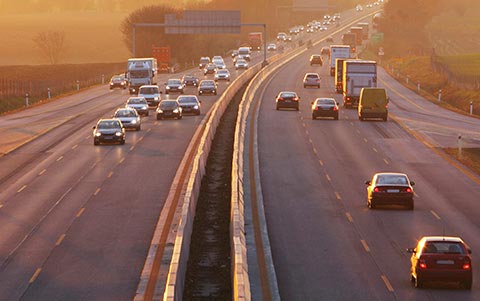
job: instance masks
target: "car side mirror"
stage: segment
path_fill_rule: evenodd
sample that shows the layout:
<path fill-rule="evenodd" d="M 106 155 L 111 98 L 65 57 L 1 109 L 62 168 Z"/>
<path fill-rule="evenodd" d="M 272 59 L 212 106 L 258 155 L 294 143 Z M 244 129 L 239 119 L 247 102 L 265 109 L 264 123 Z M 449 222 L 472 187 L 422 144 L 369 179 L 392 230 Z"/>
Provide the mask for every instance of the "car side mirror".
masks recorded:
<path fill-rule="evenodd" d="M 406 251 L 407 253 L 414 254 L 416 253 L 416 249 L 414 248 L 407 248 Z"/>
<path fill-rule="evenodd" d="M 92 129 L 96 129 L 96 126 L 93 126 Z"/>
<path fill-rule="evenodd" d="M 410 181 L 410 185 L 413 186 L 415 185 L 415 182 L 414 181 Z"/>
<path fill-rule="evenodd" d="M 369 180 L 370 181 L 365 181 L 365 184 L 369 186 L 371 185 L 371 181 Z"/>

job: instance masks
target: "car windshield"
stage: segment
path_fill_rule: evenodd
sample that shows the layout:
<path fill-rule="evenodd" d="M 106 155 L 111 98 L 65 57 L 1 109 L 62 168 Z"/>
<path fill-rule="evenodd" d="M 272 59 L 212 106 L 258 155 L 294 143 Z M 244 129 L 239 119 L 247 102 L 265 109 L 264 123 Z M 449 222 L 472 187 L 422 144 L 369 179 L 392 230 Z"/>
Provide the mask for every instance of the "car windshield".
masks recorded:
<path fill-rule="evenodd" d="M 208 63 L 211 61 L 209 59 L 205 58 L 201 58 L 200 61 L 200 63 Z"/>
<path fill-rule="evenodd" d="M 120 128 L 120 125 L 118 121 L 114 120 L 106 120 L 98 123 L 97 128 L 100 129 L 115 129 Z"/>
<path fill-rule="evenodd" d="M 181 81 L 179 80 L 168 80 L 168 85 L 181 85 Z"/>
<path fill-rule="evenodd" d="M 308 74 L 306 77 L 309 79 L 317 79 L 318 77 L 318 75 L 314 74 Z"/>
<path fill-rule="evenodd" d="M 133 78 L 144 78 L 149 77 L 149 71 L 147 70 L 134 70 L 130 71 L 130 77 Z"/>
<path fill-rule="evenodd" d="M 163 109 L 173 109 L 177 107 L 177 103 L 174 101 L 164 101 L 160 103 L 160 108 Z"/>
<path fill-rule="evenodd" d="M 146 100 L 143 98 L 131 98 L 128 100 L 128 104 L 146 104 Z"/>
<path fill-rule="evenodd" d="M 283 93 L 282 92 L 281 97 L 288 98 L 293 98 L 297 96 L 295 95 L 297 94 L 293 93 L 285 92 L 287 93 Z"/>
<path fill-rule="evenodd" d="M 140 88 L 139 94 L 158 94 L 159 92 L 158 93 L 158 88 L 154 87 L 142 87 L 144 88 Z"/>
<path fill-rule="evenodd" d="M 210 87 L 211 86 L 213 87 L 215 85 L 213 81 L 205 81 L 201 83 L 202 88 L 204 86 Z"/>
<path fill-rule="evenodd" d="M 122 76 L 116 76 L 111 79 L 115 81 L 119 81 L 123 80 L 123 77 Z"/>
<path fill-rule="evenodd" d="M 135 111 L 131 110 L 120 110 L 116 112 L 115 117 L 136 117 Z"/>
<path fill-rule="evenodd" d="M 220 70 L 216 73 L 221 74 L 228 74 L 229 73 L 228 70 Z"/>
<path fill-rule="evenodd" d="M 394 184 L 407 185 L 408 183 L 408 181 L 406 177 L 402 175 L 381 175 L 377 177 L 377 184 Z"/>
<path fill-rule="evenodd" d="M 188 103 L 197 102 L 197 101 L 196 97 L 191 97 L 185 96 L 183 97 L 179 97 L 178 100 L 179 103 Z"/>
<path fill-rule="evenodd" d="M 428 253 L 459 254 L 466 254 L 466 251 L 462 244 L 458 243 L 459 242 L 439 241 L 433 241 L 431 242 L 427 242 L 424 247 L 423 249 L 423 253 Z"/>
<path fill-rule="evenodd" d="M 194 76 L 190 75 L 186 75 L 185 77 L 184 75 L 184 80 L 193 80 L 196 78 Z"/>

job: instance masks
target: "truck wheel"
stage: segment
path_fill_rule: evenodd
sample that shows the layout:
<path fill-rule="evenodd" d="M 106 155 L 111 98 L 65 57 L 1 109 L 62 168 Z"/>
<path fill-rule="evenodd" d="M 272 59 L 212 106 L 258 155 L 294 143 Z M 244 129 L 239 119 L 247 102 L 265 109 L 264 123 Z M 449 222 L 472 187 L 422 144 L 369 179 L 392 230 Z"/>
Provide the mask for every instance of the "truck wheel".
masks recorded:
<path fill-rule="evenodd" d="M 383 117 L 383 121 L 386 122 L 388 118 L 388 115 L 386 115 Z"/>

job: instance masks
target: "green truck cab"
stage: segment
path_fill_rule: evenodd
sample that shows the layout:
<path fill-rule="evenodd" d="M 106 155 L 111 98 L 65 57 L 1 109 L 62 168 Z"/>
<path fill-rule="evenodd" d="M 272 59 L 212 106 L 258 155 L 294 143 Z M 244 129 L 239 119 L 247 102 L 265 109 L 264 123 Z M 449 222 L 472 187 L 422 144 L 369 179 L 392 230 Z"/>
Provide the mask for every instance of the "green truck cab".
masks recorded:
<path fill-rule="evenodd" d="M 360 94 L 358 109 L 358 114 L 359 120 L 363 121 L 368 118 L 380 118 L 384 120 L 382 121 L 387 121 L 388 115 L 388 105 L 389 99 L 387 96 L 386 90 L 383 88 L 362 88 Z"/>

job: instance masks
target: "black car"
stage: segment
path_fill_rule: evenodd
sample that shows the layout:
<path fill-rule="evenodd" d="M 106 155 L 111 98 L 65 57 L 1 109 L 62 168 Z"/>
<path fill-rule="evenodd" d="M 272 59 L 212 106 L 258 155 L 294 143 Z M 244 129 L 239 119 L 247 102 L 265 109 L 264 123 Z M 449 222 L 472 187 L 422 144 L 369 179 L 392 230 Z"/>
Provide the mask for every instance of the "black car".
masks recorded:
<path fill-rule="evenodd" d="M 339 113 L 338 104 L 333 98 L 316 98 L 312 103 L 312 119 L 316 119 L 319 117 L 333 117 L 337 121 L 339 117 Z"/>
<path fill-rule="evenodd" d="M 165 94 L 176 92 L 183 94 L 184 92 L 184 86 L 181 80 L 179 79 L 170 79 L 165 83 L 166 87 Z"/>
<path fill-rule="evenodd" d="M 217 68 L 216 64 L 210 63 L 206 65 L 203 72 L 204 74 L 205 75 L 210 74 L 214 74 L 216 72 Z"/>
<path fill-rule="evenodd" d="M 125 129 L 122 123 L 119 119 L 100 119 L 97 123 L 97 125 L 93 127 L 93 131 L 94 145 L 98 145 L 102 142 L 107 143 L 116 143 L 125 144 Z"/>
<path fill-rule="evenodd" d="M 177 98 L 177 100 L 180 105 L 182 109 L 182 114 L 186 114 L 190 113 L 196 115 L 200 115 L 200 111 L 201 103 L 197 97 L 196 95 L 182 95 Z"/>
<path fill-rule="evenodd" d="M 109 86 L 111 90 L 117 87 L 120 88 L 126 89 L 128 85 L 124 75 L 122 74 L 120 75 L 115 75 L 111 78 Z"/>
<path fill-rule="evenodd" d="M 186 86 L 193 86 L 197 87 L 199 83 L 199 79 L 196 76 L 192 75 L 188 74 L 190 75 L 183 75 L 182 79 L 181 80 L 183 85 Z"/>
<path fill-rule="evenodd" d="M 405 205 L 410 210 L 414 210 L 414 202 L 413 198 L 414 194 L 413 187 L 416 184 L 412 181 L 410 181 L 406 174 L 400 173 L 378 173 L 373 176 L 372 180 L 366 181 L 367 189 L 367 204 L 370 209 L 374 209 L 379 205 Z"/>
<path fill-rule="evenodd" d="M 199 95 L 203 95 L 208 94 L 217 95 L 217 85 L 214 80 L 202 80 L 199 85 L 198 89 L 198 93 Z"/>
<path fill-rule="evenodd" d="M 287 91 L 282 91 L 277 95 L 276 100 L 276 109 L 278 110 L 281 108 L 293 108 L 297 110 L 298 112 L 299 108 L 299 102 L 300 98 L 295 92 Z"/>
<path fill-rule="evenodd" d="M 161 101 L 156 110 L 156 119 L 158 120 L 168 118 L 182 119 L 182 109 L 180 105 L 177 100 L 165 100 Z"/>

